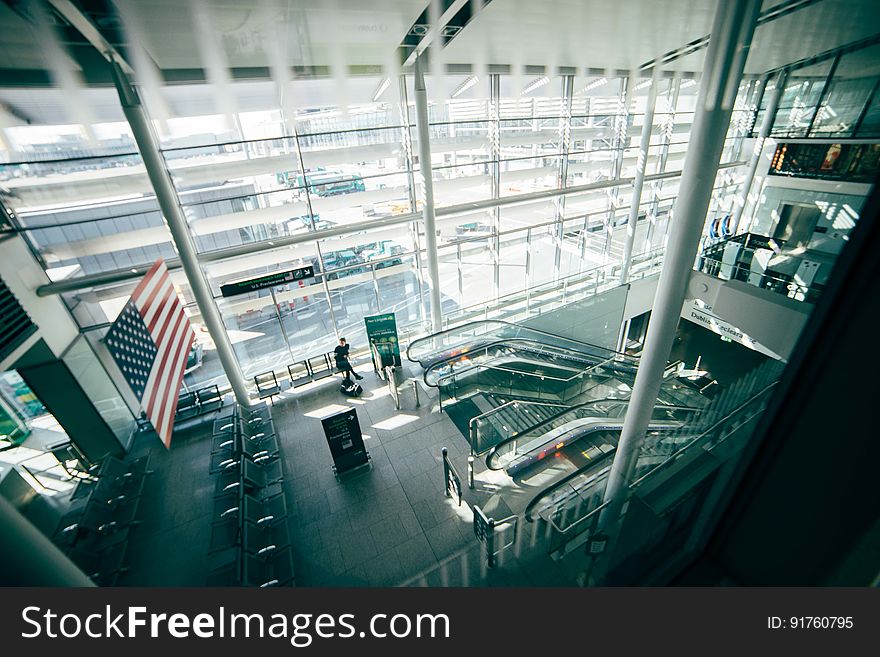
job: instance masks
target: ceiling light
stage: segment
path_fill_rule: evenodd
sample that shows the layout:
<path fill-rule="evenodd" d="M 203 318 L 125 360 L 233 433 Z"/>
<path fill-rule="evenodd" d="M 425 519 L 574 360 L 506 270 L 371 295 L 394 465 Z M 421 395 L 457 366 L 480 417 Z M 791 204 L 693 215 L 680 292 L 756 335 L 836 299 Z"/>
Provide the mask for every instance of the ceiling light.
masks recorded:
<path fill-rule="evenodd" d="M 525 95 L 545 85 L 549 82 L 549 77 L 543 76 L 538 78 L 529 84 L 522 90 L 521 95 Z"/>
<path fill-rule="evenodd" d="M 646 79 L 638 84 L 634 87 L 634 90 L 640 90 L 649 87 L 652 83 L 652 79 L 648 78 L 650 79 Z"/>
<path fill-rule="evenodd" d="M 462 82 L 451 94 L 451 98 L 455 98 L 460 95 L 467 90 L 474 86 L 478 81 L 478 77 L 473 75 Z"/>
<path fill-rule="evenodd" d="M 607 77 L 602 77 L 592 82 L 578 92 L 576 93 L 581 94 L 599 87 L 607 83 L 608 81 Z"/>
<path fill-rule="evenodd" d="M 372 99 L 376 103 L 383 93 L 387 90 L 390 85 L 390 78 L 386 77 L 385 79 L 381 81 L 374 94 Z"/>
<path fill-rule="evenodd" d="M 680 88 L 687 88 L 693 86 L 697 83 L 695 79 L 692 78 L 690 79 L 683 80 L 680 86 Z"/>

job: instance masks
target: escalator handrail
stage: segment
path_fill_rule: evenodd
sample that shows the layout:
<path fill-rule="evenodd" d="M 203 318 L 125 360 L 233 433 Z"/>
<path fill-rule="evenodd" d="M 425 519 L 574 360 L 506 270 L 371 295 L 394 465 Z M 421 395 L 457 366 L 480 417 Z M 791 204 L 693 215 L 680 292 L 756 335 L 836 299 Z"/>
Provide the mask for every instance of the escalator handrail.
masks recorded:
<path fill-rule="evenodd" d="M 421 337 L 416 338 L 408 345 L 406 354 L 408 359 L 413 362 L 417 362 L 421 364 L 421 360 L 413 357 L 411 353 L 414 346 L 423 341 L 436 338 L 453 332 L 458 332 L 470 326 L 476 326 L 481 324 L 488 325 L 493 324 L 550 337 L 559 340 L 603 351 L 608 353 L 622 356 L 626 358 L 633 358 L 624 353 L 605 347 L 588 343 L 563 336 L 502 320 L 477 320 Z M 519 336 L 508 338 L 516 340 Z"/>
<path fill-rule="evenodd" d="M 546 419 L 536 424 L 524 432 L 511 436 L 490 449 L 486 456 L 485 461 L 487 468 L 491 470 L 498 470 L 508 466 L 494 467 L 490 462 L 500 449 L 510 443 L 523 438 L 526 434 L 536 431 L 545 425 L 553 422 L 563 415 L 567 413 L 579 410 L 592 404 L 614 402 L 630 403 L 628 398 L 605 398 L 598 400 L 593 400 L 572 406 L 568 409 Z M 692 407 L 673 404 L 665 404 L 658 401 L 654 408 L 661 408 L 667 410 L 677 410 L 697 412 L 703 409 Z M 544 446 L 542 446 L 528 451 L 534 451 Z"/>
<path fill-rule="evenodd" d="M 639 486 L 647 479 L 676 460 L 678 456 L 700 443 L 703 439 L 711 434 L 718 426 L 728 422 L 733 417 L 741 412 L 757 399 L 769 393 L 779 381 L 773 381 L 768 384 L 736 406 L 720 418 L 713 418 L 708 426 L 695 429 L 693 437 L 686 444 L 679 448 L 660 463 L 629 484 L 628 488 L 632 490 Z M 578 474 L 585 472 L 592 466 L 598 464 L 588 464 L 587 466 L 570 474 L 544 489 L 529 502 L 523 515 L 527 521 L 533 522 L 530 513 L 536 503 L 542 498 L 551 493 L 560 486 L 572 480 Z M 616 453 L 616 447 L 606 454 L 610 455 Z"/>
<path fill-rule="evenodd" d="M 553 493 L 558 489 L 566 485 L 572 480 L 580 476 L 585 474 L 590 470 L 600 465 L 603 469 L 596 472 L 594 477 L 599 477 L 603 474 L 603 470 L 610 471 L 611 465 L 604 465 L 609 457 L 613 457 L 616 452 L 616 446 L 607 452 L 603 452 L 601 458 L 597 461 L 589 463 L 543 489 L 537 494 L 532 499 L 527 505 L 523 513 L 527 522 L 534 522 L 532 512 L 539 502 Z"/>
<path fill-rule="evenodd" d="M 502 410 L 518 404 L 533 406 L 560 407 L 564 409 L 563 412 L 573 409 L 565 404 L 552 402 L 545 402 L 537 400 L 517 399 L 507 401 L 500 405 L 488 411 L 474 417 L 468 421 L 468 434 L 472 435 L 474 426 L 478 421 L 483 420 L 490 416 L 497 414 Z"/>
<path fill-rule="evenodd" d="M 500 448 L 547 424 L 559 419 L 562 415 L 584 409 L 584 408 L 602 403 L 617 402 L 629 403 L 629 398 L 603 398 L 580 403 L 572 406 L 556 414 L 537 423 L 523 432 L 520 432 L 507 438 L 489 450 L 486 456 L 485 461 L 487 468 L 492 471 L 503 469 L 498 467 L 493 467 L 490 462 Z"/>
<path fill-rule="evenodd" d="M 481 346 L 473 352 L 467 353 L 480 353 L 494 347 L 508 346 L 515 350 L 518 349 L 516 343 L 537 344 L 542 346 L 544 350 L 526 346 L 518 347 L 522 351 L 550 355 L 577 362 L 587 363 L 587 367 L 579 372 L 575 376 L 602 365 L 607 365 L 616 361 L 616 355 L 600 360 L 602 356 L 596 356 L 597 362 L 590 363 L 586 358 L 590 355 L 553 345 L 548 345 L 526 338 L 517 337 L 501 339 Z M 439 376 L 436 384 L 429 382 L 428 377 L 432 370 L 446 365 L 453 361 L 460 359 L 463 354 L 457 354 L 435 362 L 430 365 L 424 370 L 423 379 L 426 385 L 433 387 L 439 387 L 441 381 L 450 377 L 462 374 L 478 367 L 485 366 L 496 369 L 504 369 L 500 367 L 491 365 L 491 360 L 483 363 L 477 363 L 454 372 Z M 621 365 L 634 365 L 637 360 L 627 355 L 628 360 L 624 360 Z"/>

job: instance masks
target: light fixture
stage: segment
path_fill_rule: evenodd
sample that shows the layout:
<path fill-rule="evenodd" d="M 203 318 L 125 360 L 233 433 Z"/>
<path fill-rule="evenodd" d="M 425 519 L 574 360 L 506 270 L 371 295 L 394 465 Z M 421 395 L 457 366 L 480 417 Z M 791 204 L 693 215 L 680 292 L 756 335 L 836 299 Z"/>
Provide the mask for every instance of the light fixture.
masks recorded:
<path fill-rule="evenodd" d="M 549 82 L 549 77 L 545 76 L 542 76 L 530 83 L 522 90 L 521 95 L 525 95 L 545 85 Z"/>
<path fill-rule="evenodd" d="M 684 80 L 683 80 L 680 86 L 680 88 L 687 88 L 696 85 L 696 80 L 692 78 Z"/>
<path fill-rule="evenodd" d="M 386 77 L 381 81 L 374 94 L 372 99 L 376 103 L 383 93 L 387 90 L 390 85 L 390 78 Z"/>
<path fill-rule="evenodd" d="M 452 92 L 451 97 L 453 99 L 460 95 L 470 88 L 474 86 L 478 81 L 478 76 L 471 75 L 465 80 Z"/>
<path fill-rule="evenodd" d="M 634 87 L 634 90 L 640 90 L 648 87 L 652 85 L 652 79 L 649 78 L 644 80 L 638 84 Z"/>
<path fill-rule="evenodd" d="M 577 94 L 582 94 L 589 91 L 599 87 L 607 83 L 608 81 L 607 77 L 602 77 L 588 84 L 587 86 L 580 90 Z"/>

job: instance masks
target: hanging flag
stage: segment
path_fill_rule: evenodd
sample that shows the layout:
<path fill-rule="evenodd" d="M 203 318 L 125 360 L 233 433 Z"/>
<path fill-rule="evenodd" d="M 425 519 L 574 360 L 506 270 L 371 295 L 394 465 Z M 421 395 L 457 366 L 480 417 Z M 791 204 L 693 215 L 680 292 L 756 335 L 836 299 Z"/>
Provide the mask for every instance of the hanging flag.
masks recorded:
<path fill-rule="evenodd" d="M 134 290 L 129 300 L 104 338 L 104 342 L 166 448 L 170 447 L 174 419 L 185 366 L 195 335 L 174 288 L 166 265 L 160 257 L 152 266 Z"/>

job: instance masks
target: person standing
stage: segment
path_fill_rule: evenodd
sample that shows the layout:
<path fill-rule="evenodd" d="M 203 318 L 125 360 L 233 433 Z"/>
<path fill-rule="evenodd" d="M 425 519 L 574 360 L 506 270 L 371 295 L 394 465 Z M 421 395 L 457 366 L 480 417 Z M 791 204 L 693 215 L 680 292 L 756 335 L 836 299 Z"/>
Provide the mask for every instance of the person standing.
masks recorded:
<path fill-rule="evenodd" d="M 334 353 L 337 369 L 345 375 L 346 381 L 350 382 L 352 373 L 357 380 L 363 379 L 363 377 L 353 370 L 349 360 L 350 347 L 347 343 L 345 338 L 340 338 L 339 343 L 334 349 Z"/>

